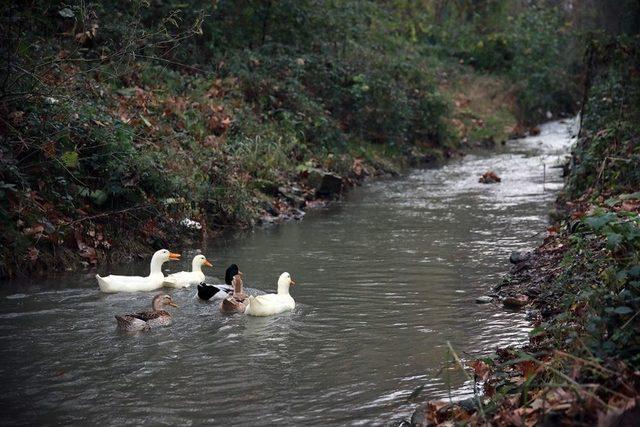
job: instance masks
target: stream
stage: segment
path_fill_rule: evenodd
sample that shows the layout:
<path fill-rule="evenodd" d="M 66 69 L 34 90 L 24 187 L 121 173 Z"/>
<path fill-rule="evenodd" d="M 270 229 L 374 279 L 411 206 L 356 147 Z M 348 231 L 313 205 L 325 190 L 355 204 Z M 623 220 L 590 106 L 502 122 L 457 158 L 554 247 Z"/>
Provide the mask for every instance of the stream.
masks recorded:
<path fill-rule="evenodd" d="M 474 299 L 491 291 L 509 269 L 509 253 L 533 248 L 543 237 L 551 205 L 562 185 L 560 164 L 572 145 L 573 120 L 544 124 L 540 135 L 512 141 L 492 151 L 479 151 L 436 168 L 414 169 L 402 178 L 376 181 L 354 190 L 330 206 L 308 212 L 303 221 L 230 234 L 209 243 L 203 253 L 215 264 L 207 272 L 213 282 L 221 282 L 226 266 L 234 261 L 241 267 L 247 288 L 273 292 L 280 272 L 289 271 L 298 284 L 291 289 L 297 304 L 295 311 L 268 318 L 220 315 L 217 305 L 195 299 L 195 288 L 168 290 L 178 305 L 172 326 L 132 336 L 117 333 L 114 315 L 146 309 L 154 293 L 100 294 L 92 272 L 62 274 L 52 278 L 7 282 L 0 285 L 0 348 L 2 380 L 0 401 L 4 414 L 3 424 L 202 425 L 384 425 L 410 415 L 418 402 L 428 399 L 462 399 L 473 395 L 472 386 L 457 369 L 447 367 L 447 341 L 464 361 L 490 353 L 495 347 L 525 342 L 529 328 L 524 312 L 510 312 L 492 304 L 478 305 Z M 147 274 L 149 261 L 98 269 L 101 274 Z M 166 273 L 189 267 L 195 248 L 171 248 L 183 254 L 183 262 L 165 264 Z M 503 178 L 501 183 L 489 185 L 477 182 L 480 175 L 490 169 Z M 407 398 L 419 387 L 423 387 L 416 401 Z"/>

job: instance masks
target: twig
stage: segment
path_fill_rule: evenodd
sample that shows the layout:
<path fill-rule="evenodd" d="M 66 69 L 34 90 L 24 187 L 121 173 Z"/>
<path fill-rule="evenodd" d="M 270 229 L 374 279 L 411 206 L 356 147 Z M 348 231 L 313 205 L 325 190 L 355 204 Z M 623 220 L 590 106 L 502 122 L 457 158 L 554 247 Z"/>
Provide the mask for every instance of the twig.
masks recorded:
<path fill-rule="evenodd" d="M 68 226 L 89 220 L 115 215 L 148 207 L 151 205 L 146 204 L 144 205 L 139 205 L 117 211 L 107 212 L 99 214 L 88 216 L 64 223 L 63 223 L 58 227 L 64 226 Z"/>
<path fill-rule="evenodd" d="M 587 359 L 581 358 L 577 356 L 558 350 L 555 350 L 554 353 L 559 356 L 571 358 L 571 359 L 582 362 L 609 374 L 614 374 L 616 373 L 598 364 Z"/>
<path fill-rule="evenodd" d="M 469 375 L 464 368 L 464 366 L 461 361 L 457 354 L 454 350 L 449 341 L 447 341 L 447 345 L 452 356 L 460 368 L 464 375 L 468 381 L 472 381 L 472 379 Z M 474 394 L 476 398 L 478 406 L 478 410 L 483 420 L 485 420 L 485 416 L 483 406 L 481 400 L 474 387 Z"/>
<path fill-rule="evenodd" d="M 199 68 L 195 67 L 175 61 L 172 61 L 164 58 L 152 56 L 142 55 L 136 55 L 137 57 L 147 59 L 163 62 L 175 65 L 194 70 L 200 73 L 205 73 L 205 71 Z"/>
<path fill-rule="evenodd" d="M 621 326 L 621 330 L 625 328 L 634 318 L 640 314 L 640 311 L 637 311 L 630 319 Z"/>

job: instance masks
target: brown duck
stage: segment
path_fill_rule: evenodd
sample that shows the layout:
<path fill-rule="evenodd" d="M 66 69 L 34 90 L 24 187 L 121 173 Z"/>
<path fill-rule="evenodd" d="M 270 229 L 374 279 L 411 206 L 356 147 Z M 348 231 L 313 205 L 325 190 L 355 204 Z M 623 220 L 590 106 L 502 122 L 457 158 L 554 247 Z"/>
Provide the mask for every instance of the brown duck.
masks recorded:
<path fill-rule="evenodd" d="M 220 305 L 220 309 L 222 313 L 226 314 L 243 313 L 246 307 L 245 302 L 248 296 L 244 293 L 243 289 L 242 272 L 233 277 L 232 283 L 234 291 L 232 295 L 222 301 Z"/>
<path fill-rule="evenodd" d="M 144 311 L 132 314 L 120 315 L 116 315 L 117 325 L 118 329 L 129 332 L 148 330 L 152 328 L 163 326 L 169 326 L 172 322 L 171 314 L 163 309 L 164 306 L 168 306 L 177 307 L 170 295 L 162 294 L 157 294 L 152 301 L 152 310 Z"/>

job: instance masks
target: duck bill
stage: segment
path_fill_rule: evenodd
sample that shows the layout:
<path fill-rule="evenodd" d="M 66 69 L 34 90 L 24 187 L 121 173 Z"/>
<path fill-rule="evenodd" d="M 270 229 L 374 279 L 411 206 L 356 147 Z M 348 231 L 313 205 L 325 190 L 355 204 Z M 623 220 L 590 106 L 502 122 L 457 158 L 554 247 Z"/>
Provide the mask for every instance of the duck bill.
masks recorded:
<path fill-rule="evenodd" d="M 292 278 L 291 281 L 291 285 L 296 285 L 296 283 Z"/>
<path fill-rule="evenodd" d="M 212 263 L 211 263 L 207 260 L 205 260 L 203 264 L 205 266 L 209 267 L 213 267 Z"/>
<path fill-rule="evenodd" d="M 173 260 L 175 261 L 180 260 L 181 254 L 175 253 L 170 252 L 169 255 L 169 260 Z"/>
<path fill-rule="evenodd" d="M 177 308 L 179 306 L 173 302 L 169 302 L 168 304 L 169 306 Z"/>

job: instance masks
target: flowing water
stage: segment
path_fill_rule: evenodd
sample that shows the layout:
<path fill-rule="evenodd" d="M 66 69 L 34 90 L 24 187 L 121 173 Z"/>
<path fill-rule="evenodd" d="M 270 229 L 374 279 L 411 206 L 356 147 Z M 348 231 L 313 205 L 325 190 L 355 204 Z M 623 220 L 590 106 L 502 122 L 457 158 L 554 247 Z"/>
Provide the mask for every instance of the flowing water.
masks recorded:
<path fill-rule="evenodd" d="M 2 382 L 0 400 L 5 423 L 30 424 L 43 423 L 129 425 L 147 424 L 290 425 L 386 424 L 410 414 L 415 405 L 406 398 L 420 386 L 420 398 L 467 398 L 473 390 L 457 370 L 446 368 L 448 341 L 464 360 L 486 354 L 497 346 L 524 342 L 529 327 L 522 313 L 507 312 L 497 306 L 474 304 L 475 297 L 489 292 L 507 270 L 510 251 L 534 247 L 547 222 L 547 213 L 561 183 L 560 169 L 550 167 L 565 157 L 571 143 L 569 123 L 554 122 L 543 126 L 541 135 L 508 143 L 497 151 L 470 155 L 437 168 L 415 170 L 401 179 L 379 181 L 356 190 L 330 207 L 310 212 L 303 221 L 231 235 L 210 243 L 204 252 L 215 264 L 211 281 L 220 281 L 225 265 L 236 261 L 244 272 L 246 287 L 265 291 L 274 290 L 278 274 L 288 270 L 298 283 L 291 291 L 298 304 L 295 311 L 269 318 L 220 315 L 217 305 L 197 301 L 194 288 L 170 291 L 180 308 L 174 310 L 174 326 L 132 336 L 116 333 L 114 314 L 130 312 L 148 306 L 153 293 L 101 295 L 92 273 L 71 274 L 45 280 L 3 283 L 0 287 L 0 346 Z M 492 169 L 504 179 L 499 185 L 478 184 L 479 174 Z M 149 266 L 140 263 L 112 267 L 112 273 L 143 273 Z M 167 270 L 187 266 L 190 252 L 181 248 L 169 248 L 183 251 L 184 265 L 165 264 Z"/>

